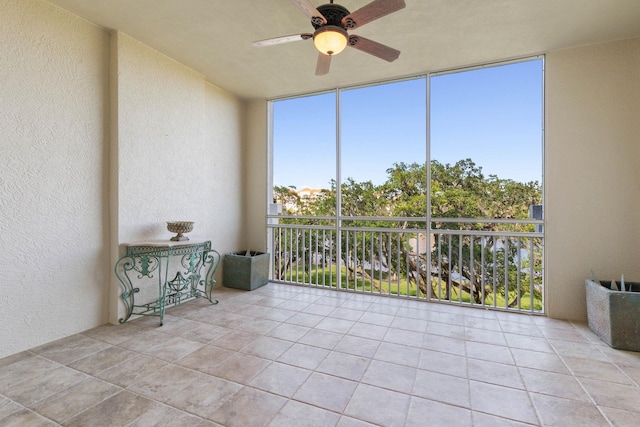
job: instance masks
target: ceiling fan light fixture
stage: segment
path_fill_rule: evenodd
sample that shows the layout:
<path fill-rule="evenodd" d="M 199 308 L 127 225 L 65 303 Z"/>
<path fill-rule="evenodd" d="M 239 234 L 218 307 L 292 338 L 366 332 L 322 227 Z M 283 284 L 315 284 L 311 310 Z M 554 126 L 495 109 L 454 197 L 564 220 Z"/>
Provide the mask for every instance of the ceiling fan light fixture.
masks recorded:
<path fill-rule="evenodd" d="M 313 37 L 314 44 L 320 53 L 327 55 L 335 55 L 340 53 L 346 47 L 348 40 L 348 34 L 343 28 L 332 25 L 325 25 L 317 30 L 314 34 Z"/>

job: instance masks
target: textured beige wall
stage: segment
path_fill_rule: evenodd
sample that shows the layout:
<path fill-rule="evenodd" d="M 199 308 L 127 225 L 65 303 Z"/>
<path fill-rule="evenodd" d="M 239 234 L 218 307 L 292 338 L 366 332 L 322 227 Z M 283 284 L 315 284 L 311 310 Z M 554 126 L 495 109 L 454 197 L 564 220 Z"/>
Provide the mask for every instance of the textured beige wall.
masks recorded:
<path fill-rule="evenodd" d="M 214 158 L 205 143 L 204 132 L 205 106 L 205 82 L 200 75 L 126 35 L 117 32 L 118 42 L 118 118 L 118 186 L 119 224 L 118 237 L 119 243 L 172 236 L 166 229 L 166 220 L 192 220 L 196 222 L 193 235 L 207 234 L 200 224 L 208 214 L 202 207 L 201 194 L 202 175 L 210 168 L 206 161 Z"/>
<path fill-rule="evenodd" d="M 247 234 L 247 247 L 252 250 L 265 251 L 267 247 L 266 238 L 266 220 L 267 198 L 266 194 L 267 176 L 268 120 L 266 100 L 253 100 L 248 103 L 247 110 L 246 158 L 245 160 L 247 181 L 246 192 L 246 215 L 245 219 Z"/>
<path fill-rule="evenodd" d="M 98 28 L 44 2 L 35 0 L 0 1 L 0 147 L 0 358 L 104 323 L 107 319 L 107 288 L 105 282 L 110 270 L 108 263 L 107 150 L 109 35 Z"/>
<path fill-rule="evenodd" d="M 553 52 L 546 56 L 546 136 L 545 161 L 546 201 L 545 199 L 547 312 L 552 318 L 586 319 L 584 279 L 589 277 L 591 267 L 600 280 L 618 278 L 623 274 L 627 280 L 640 281 L 640 38 Z"/>
<path fill-rule="evenodd" d="M 242 212 L 243 208 L 243 173 L 242 132 L 244 105 L 235 97 L 206 83 L 201 75 L 122 33 L 114 33 L 117 61 L 117 111 L 114 118 L 117 122 L 117 165 L 112 165 L 112 172 L 117 174 L 117 206 L 118 229 L 114 239 L 119 245 L 143 240 L 168 239 L 173 235 L 166 228 L 166 222 L 173 220 L 188 220 L 196 222 L 189 237 L 205 237 L 213 239 L 213 247 L 222 254 L 234 250 L 243 244 Z M 110 321 L 114 322 L 124 314 L 118 294 L 122 289 L 112 277 L 111 312 Z M 221 280 L 221 271 L 216 275 L 216 280 Z"/>
<path fill-rule="evenodd" d="M 205 169 L 207 183 L 202 183 L 203 197 L 207 202 L 206 207 L 207 216 L 203 224 L 210 232 L 214 247 L 222 255 L 239 250 L 245 246 L 245 238 L 246 232 L 243 221 L 246 202 L 244 196 L 245 181 L 244 166 L 244 146 L 245 104 L 240 102 L 232 95 L 208 84 L 205 93 L 205 142 L 209 155 Z M 217 274 L 216 279 L 221 284 L 221 274 Z"/>

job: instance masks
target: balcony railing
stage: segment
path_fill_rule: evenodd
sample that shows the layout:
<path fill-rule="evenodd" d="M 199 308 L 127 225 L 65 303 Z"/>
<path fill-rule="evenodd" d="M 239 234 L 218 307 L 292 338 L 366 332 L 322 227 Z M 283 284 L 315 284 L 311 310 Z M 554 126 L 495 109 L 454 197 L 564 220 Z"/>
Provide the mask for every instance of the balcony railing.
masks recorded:
<path fill-rule="evenodd" d="M 414 218 L 364 218 L 342 217 L 338 228 L 335 218 L 280 216 L 277 223 L 270 223 L 271 280 L 286 283 L 332 288 L 362 293 L 386 295 L 427 301 L 444 302 L 531 313 L 543 313 L 544 301 L 543 265 L 544 235 L 533 231 L 538 220 L 485 220 L 440 218 L 432 219 L 430 228 L 426 229 L 426 219 Z"/>

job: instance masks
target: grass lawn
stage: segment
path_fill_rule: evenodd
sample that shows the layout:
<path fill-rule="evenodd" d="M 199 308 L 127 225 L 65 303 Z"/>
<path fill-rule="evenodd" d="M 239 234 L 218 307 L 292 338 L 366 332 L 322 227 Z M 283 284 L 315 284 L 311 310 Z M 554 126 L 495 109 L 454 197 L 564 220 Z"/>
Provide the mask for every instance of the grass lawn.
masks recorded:
<path fill-rule="evenodd" d="M 347 267 L 340 267 L 341 289 L 359 290 L 368 293 L 374 293 L 416 297 L 417 293 L 416 285 L 407 281 L 405 277 L 392 278 L 384 272 L 381 277 L 377 273 L 373 282 L 359 275 L 355 279 L 351 273 L 347 278 Z M 309 270 L 300 265 L 294 265 L 281 280 L 302 284 L 331 287 L 337 287 L 337 266 L 321 268 L 313 267 Z M 445 299 L 447 283 L 441 282 L 439 296 L 436 288 L 432 293 L 432 300 L 438 300 L 471 303 L 472 299 L 470 293 L 463 291 L 461 296 L 457 288 L 452 286 L 449 299 Z M 499 294 L 495 298 L 490 293 L 485 296 L 484 306 L 505 308 L 505 298 Z M 520 303 L 520 310 L 530 310 L 531 297 L 528 292 L 521 296 Z M 534 311 L 542 311 L 542 302 L 539 297 L 534 297 Z M 419 298 L 427 299 L 424 294 L 420 293 Z M 510 295 L 510 301 L 515 297 L 515 293 Z M 434 288 L 438 280 L 433 279 Z"/>

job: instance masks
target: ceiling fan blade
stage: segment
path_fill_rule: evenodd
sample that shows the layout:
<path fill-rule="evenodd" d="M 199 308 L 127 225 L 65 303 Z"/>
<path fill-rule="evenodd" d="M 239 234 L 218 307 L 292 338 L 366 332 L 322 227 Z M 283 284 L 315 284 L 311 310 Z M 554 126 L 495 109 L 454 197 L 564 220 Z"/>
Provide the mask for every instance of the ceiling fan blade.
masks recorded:
<path fill-rule="evenodd" d="M 307 0 L 291 0 L 292 3 L 302 12 L 311 19 L 314 24 L 319 25 L 326 24 L 327 22 L 325 17 Z"/>
<path fill-rule="evenodd" d="M 404 0 L 375 0 L 344 17 L 342 20 L 342 25 L 351 30 L 362 26 L 372 21 L 404 8 L 406 5 Z"/>
<path fill-rule="evenodd" d="M 316 68 L 316 75 L 324 75 L 328 74 L 330 68 L 332 56 L 331 55 L 327 55 L 320 53 L 318 53 L 318 58 Z"/>
<path fill-rule="evenodd" d="M 393 48 L 363 37 L 355 35 L 349 36 L 349 41 L 348 45 L 363 52 L 367 53 L 389 62 L 392 62 L 398 58 L 401 52 Z"/>
<path fill-rule="evenodd" d="M 255 41 L 251 44 L 255 47 L 262 47 L 291 42 L 302 40 L 306 40 L 312 38 L 312 34 L 308 33 L 304 33 L 302 34 L 298 34 L 279 37 L 257 41 Z"/>

